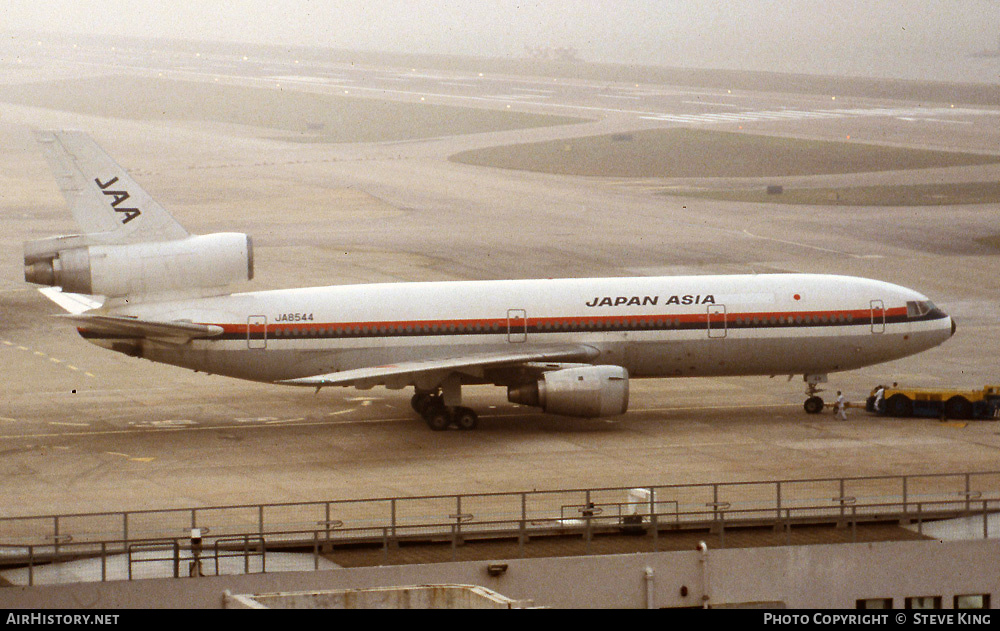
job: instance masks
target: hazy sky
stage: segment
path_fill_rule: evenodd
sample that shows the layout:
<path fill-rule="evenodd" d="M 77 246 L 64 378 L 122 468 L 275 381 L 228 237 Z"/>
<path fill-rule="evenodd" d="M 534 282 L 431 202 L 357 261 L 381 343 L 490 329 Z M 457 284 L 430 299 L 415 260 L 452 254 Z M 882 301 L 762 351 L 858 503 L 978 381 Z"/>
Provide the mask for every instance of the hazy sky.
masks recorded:
<path fill-rule="evenodd" d="M 344 48 L 499 56 L 523 55 L 524 46 L 574 47 L 585 60 L 701 67 L 751 68 L 784 71 L 989 80 L 1000 83 L 1000 60 L 969 59 L 969 53 L 998 47 L 1000 35 L 1000 0 L 418 0 L 174 0 L 166 3 L 160 0 L 8 0 L 0 5 L 1 30 L 30 30 L 315 45 Z"/>

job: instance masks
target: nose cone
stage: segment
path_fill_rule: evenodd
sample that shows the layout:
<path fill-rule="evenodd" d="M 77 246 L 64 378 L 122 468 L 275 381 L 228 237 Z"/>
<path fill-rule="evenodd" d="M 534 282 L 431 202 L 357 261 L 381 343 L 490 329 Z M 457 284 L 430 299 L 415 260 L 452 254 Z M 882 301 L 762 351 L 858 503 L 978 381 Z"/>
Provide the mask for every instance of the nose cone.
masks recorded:
<path fill-rule="evenodd" d="M 950 339 L 954 336 L 957 329 L 956 323 L 953 317 L 947 315 L 944 320 L 941 321 L 935 329 L 935 341 L 933 342 L 934 346 L 942 344 Z"/>
<path fill-rule="evenodd" d="M 957 327 L 956 323 L 953 317 L 944 312 L 941 308 L 934 306 L 933 303 L 928 302 L 924 304 L 931 305 L 931 310 L 924 316 L 934 323 L 933 328 L 937 340 L 934 345 L 939 344 L 949 339 L 955 334 Z"/>
<path fill-rule="evenodd" d="M 957 326 L 954 318 L 946 314 L 941 309 L 936 309 L 937 317 L 933 320 L 925 322 L 927 327 L 922 334 L 916 331 L 912 334 L 914 340 L 920 340 L 919 344 L 926 344 L 923 349 L 924 350 L 940 345 L 952 338 L 957 330 Z"/>

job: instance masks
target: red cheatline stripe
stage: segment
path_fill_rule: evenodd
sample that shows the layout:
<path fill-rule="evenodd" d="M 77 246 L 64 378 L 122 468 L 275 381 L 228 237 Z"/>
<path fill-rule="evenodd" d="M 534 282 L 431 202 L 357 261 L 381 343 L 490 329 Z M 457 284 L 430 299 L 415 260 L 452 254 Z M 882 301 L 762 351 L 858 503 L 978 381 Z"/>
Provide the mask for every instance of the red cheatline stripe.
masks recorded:
<path fill-rule="evenodd" d="M 297 330 L 333 329 L 339 331 L 386 328 L 387 329 L 438 327 L 439 331 L 450 326 L 459 329 L 500 327 L 506 329 L 508 321 L 531 327 L 582 325 L 590 324 L 599 325 L 618 323 L 652 322 L 656 323 L 675 322 L 683 324 L 708 322 L 708 313 L 692 314 L 665 314 L 602 316 L 577 316 L 569 317 L 466 319 L 444 320 L 414 320 L 323 323 L 309 322 L 305 323 L 267 322 L 267 329 L 272 331 L 276 329 Z M 831 319 L 842 317 L 854 320 L 871 318 L 872 309 L 836 311 L 797 311 L 713 314 L 713 321 L 724 316 L 728 322 L 742 322 L 752 324 L 770 324 L 770 319 L 792 319 L 799 318 L 806 319 L 819 318 L 818 324 L 829 324 Z M 264 332 L 264 325 L 230 324 L 214 324 L 223 328 L 224 333 Z M 906 316 L 906 307 L 883 310 L 885 318 Z M 804 321 L 797 324 L 807 325 L 811 322 Z M 827 321 L 821 322 L 825 316 Z"/>

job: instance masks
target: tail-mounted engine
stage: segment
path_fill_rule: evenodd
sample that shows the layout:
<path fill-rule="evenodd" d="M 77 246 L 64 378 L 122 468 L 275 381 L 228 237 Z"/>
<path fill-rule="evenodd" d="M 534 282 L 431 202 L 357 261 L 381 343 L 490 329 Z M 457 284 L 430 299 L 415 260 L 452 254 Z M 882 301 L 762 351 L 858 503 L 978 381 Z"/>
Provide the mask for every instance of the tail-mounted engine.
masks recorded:
<path fill-rule="evenodd" d="M 248 235 L 236 233 L 217 233 L 161 242 L 143 242 L 123 244 L 94 244 L 91 235 L 58 237 L 25 243 L 25 280 L 32 283 L 61 287 L 64 292 L 116 297 L 221 287 L 253 278 L 253 260 L 252 241 Z"/>
<path fill-rule="evenodd" d="M 547 413 L 588 418 L 621 415 L 628 410 L 628 372 L 620 366 L 604 365 L 567 368 L 544 373 L 539 381 L 508 388 L 508 401 L 541 408 Z"/>

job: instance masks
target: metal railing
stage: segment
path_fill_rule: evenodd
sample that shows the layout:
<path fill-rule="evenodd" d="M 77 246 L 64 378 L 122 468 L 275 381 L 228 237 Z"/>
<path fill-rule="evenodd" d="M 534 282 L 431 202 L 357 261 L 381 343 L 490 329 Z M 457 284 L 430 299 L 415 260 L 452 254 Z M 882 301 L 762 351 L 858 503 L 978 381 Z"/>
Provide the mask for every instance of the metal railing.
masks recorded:
<path fill-rule="evenodd" d="M 617 511 L 635 510 L 676 516 L 693 507 L 711 506 L 718 510 L 731 509 L 769 511 L 778 519 L 784 509 L 830 502 L 846 513 L 852 504 L 883 499 L 907 505 L 918 502 L 962 498 L 970 505 L 980 499 L 1000 498 L 1000 471 L 994 472 L 829 478 L 535 491 L 255 504 L 108 512 L 0 517 L 0 543 L 51 544 L 57 549 L 68 542 L 117 540 L 126 541 L 178 536 L 195 528 L 214 536 L 256 534 L 263 537 L 286 531 L 319 529 L 333 533 L 344 528 L 389 527 L 394 535 L 399 528 L 435 520 L 453 521 L 460 532 L 466 529 L 469 521 L 496 518 L 532 521 L 568 518 L 567 510 L 578 511 L 589 503 L 614 506 Z"/>
<path fill-rule="evenodd" d="M 165 546 L 171 560 L 179 558 L 191 529 L 198 528 L 207 542 L 212 542 L 217 573 L 219 554 L 243 542 L 245 566 L 249 572 L 249 557 L 258 558 L 263 572 L 266 549 L 311 546 L 317 556 L 325 549 L 344 544 L 382 546 L 385 563 L 400 541 L 451 541 L 453 550 L 470 538 L 516 538 L 520 555 L 528 538 L 548 534 L 574 534 L 590 540 L 591 535 L 624 527 L 652 534 L 654 548 L 660 530 L 707 527 L 717 534 L 741 524 L 770 525 L 788 531 L 793 523 L 850 523 L 886 519 L 921 523 L 944 516 L 984 514 L 1000 509 L 1000 472 L 835 478 L 627 487 L 385 498 L 33 516 L 0 518 L 0 564 L 38 564 L 49 560 L 130 553 L 134 545 Z"/>
<path fill-rule="evenodd" d="M 34 584 L 33 568 L 51 561 L 98 557 L 101 561 L 101 580 L 106 581 L 109 557 L 125 552 L 128 565 L 127 580 L 138 578 L 133 569 L 143 564 L 170 561 L 174 577 L 204 575 L 204 562 L 214 563 L 215 576 L 221 574 L 220 559 L 242 558 L 242 573 L 265 572 L 267 551 L 288 547 L 291 541 L 298 548 L 311 548 L 316 570 L 324 553 L 337 546 L 356 546 L 367 544 L 380 550 L 382 564 L 390 564 L 398 552 L 399 543 L 421 541 L 450 546 L 452 561 L 460 560 L 459 548 L 476 539 L 517 541 L 517 557 L 524 557 L 526 540 L 548 536 L 575 537 L 585 542 L 583 554 L 591 554 L 590 542 L 597 536 L 613 533 L 642 534 L 651 539 L 647 551 L 658 551 L 662 532 L 680 529 L 707 530 L 721 548 L 725 546 L 727 529 L 751 526 L 770 526 L 784 534 L 785 544 L 791 544 L 793 528 L 831 522 L 851 530 L 849 541 L 857 541 L 857 526 L 863 523 L 893 521 L 916 523 L 919 534 L 924 522 L 944 518 L 982 516 L 982 538 L 990 537 L 988 516 L 1000 512 L 1000 499 L 981 499 L 971 502 L 963 498 L 903 504 L 899 502 L 853 503 L 848 508 L 826 504 L 783 508 L 778 516 L 769 510 L 763 519 L 759 508 L 744 509 L 714 506 L 676 512 L 629 513 L 606 509 L 618 508 L 618 504 L 603 505 L 591 502 L 575 507 L 583 509 L 579 517 L 532 520 L 516 519 L 431 521 L 390 527 L 357 526 L 338 529 L 335 537 L 329 529 L 274 531 L 271 536 L 273 544 L 256 535 L 204 537 L 213 543 L 193 544 L 189 538 L 181 537 L 125 541 L 43 543 L 24 546 L 0 544 L 0 549 L 9 563 L 28 567 L 28 585 Z M 259 570 L 251 567 L 251 559 L 259 559 Z"/>

